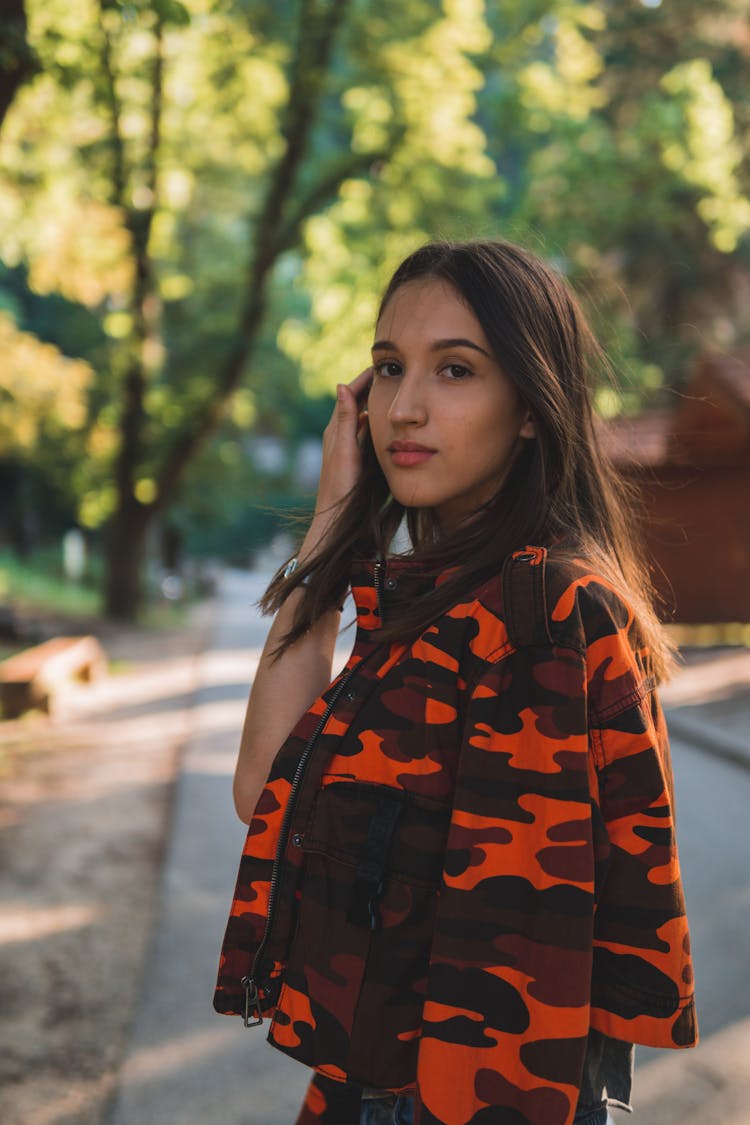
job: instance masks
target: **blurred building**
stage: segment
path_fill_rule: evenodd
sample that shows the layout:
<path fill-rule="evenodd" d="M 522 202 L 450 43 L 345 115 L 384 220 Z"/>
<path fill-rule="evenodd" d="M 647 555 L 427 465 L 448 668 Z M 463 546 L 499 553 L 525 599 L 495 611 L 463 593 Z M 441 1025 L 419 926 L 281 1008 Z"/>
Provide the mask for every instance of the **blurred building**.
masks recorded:
<path fill-rule="evenodd" d="M 653 412 L 629 419 L 619 419 L 603 424 L 605 447 L 621 471 L 640 485 L 648 511 L 644 532 L 648 550 L 655 563 L 655 581 L 667 604 L 675 607 L 674 620 L 685 623 L 750 622 L 750 351 L 733 355 L 705 356 L 697 363 L 691 379 L 673 411 Z"/>

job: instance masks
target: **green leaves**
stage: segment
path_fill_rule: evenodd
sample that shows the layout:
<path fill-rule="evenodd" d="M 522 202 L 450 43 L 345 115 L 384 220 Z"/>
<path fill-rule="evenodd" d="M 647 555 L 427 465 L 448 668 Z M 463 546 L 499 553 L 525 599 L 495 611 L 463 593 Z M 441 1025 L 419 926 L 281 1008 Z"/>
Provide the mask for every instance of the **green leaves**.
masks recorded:
<path fill-rule="evenodd" d="M 98 0 L 102 11 L 109 11 L 118 13 L 124 21 L 133 23 L 146 16 L 155 16 L 162 24 L 183 27 L 190 25 L 191 20 L 190 10 L 178 0 Z"/>
<path fill-rule="evenodd" d="M 738 176 L 743 160 L 743 152 L 737 134 L 733 108 L 713 74 L 708 59 L 698 58 L 678 65 L 664 75 L 660 85 L 670 97 L 678 116 L 672 135 L 662 141 L 662 159 L 665 166 L 698 191 L 697 211 L 709 229 L 712 242 L 719 251 L 729 253 L 736 249 L 740 238 L 750 229 L 750 199 L 741 190 Z"/>
<path fill-rule="evenodd" d="M 177 0 L 153 0 L 153 7 L 163 24 L 178 27 L 187 27 L 191 21 L 191 16 L 186 6 Z"/>
<path fill-rule="evenodd" d="M 30 46 L 42 69 L 17 95 L 0 136 L 0 258 L 26 266 L 31 290 L 63 296 L 99 327 L 97 344 L 66 336 L 63 350 L 88 362 L 87 421 L 74 435 L 82 466 L 71 478 L 88 524 L 109 517 L 118 503 L 112 470 L 128 434 L 133 434 L 129 477 L 142 496 L 157 494 L 173 449 L 185 451 L 170 480 L 177 481 L 191 462 L 245 499 L 254 475 L 238 459 L 242 433 L 256 431 L 300 440 L 320 423 L 307 395 L 323 395 L 365 366 L 379 292 L 396 261 L 428 237 L 508 236 L 552 256 L 587 293 L 595 321 L 631 382 L 623 399 L 601 392 L 601 409 L 632 408 L 658 394 L 661 381 L 678 381 L 697 345 L 750 333 L 750 316 L 734 295 L 748 271 L 750 103 L 746 62 L 735 43 L 735 2 L 687 0 L 650 10 L 637 0 L 514 0 L 494 5 L 475 0 L 181 0 L 28 0 Z M 196 460 L 198 448 L 223 415 L 214 458 Z M 65 356 L 44 354 L 49 380 L 64 378 Z M 126 426 L 127 386 L 135 410 Z M 34 426 L 24 455 L 34 453 Z"/>

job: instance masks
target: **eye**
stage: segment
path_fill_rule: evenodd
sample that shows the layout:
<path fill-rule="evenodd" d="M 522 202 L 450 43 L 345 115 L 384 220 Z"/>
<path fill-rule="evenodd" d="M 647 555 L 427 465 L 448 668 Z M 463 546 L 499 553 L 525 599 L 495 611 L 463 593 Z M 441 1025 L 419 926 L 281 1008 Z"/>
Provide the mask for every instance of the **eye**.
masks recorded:
<path fill-rule="evenodd" d="M 398 362 L 391 360 L 385 360 L 374 365 L 375 372 L 380 376 L 385 377 L 394 377 L 402 374 L 402 367 Z"/>
<path fill-rule="evenodd" d="M 472 371 L 467 367 L 463 365 L 455 363 L 451 363 L 444 366 L 441 370 L 452 380 L 461 380 L 472 375 Z"/>

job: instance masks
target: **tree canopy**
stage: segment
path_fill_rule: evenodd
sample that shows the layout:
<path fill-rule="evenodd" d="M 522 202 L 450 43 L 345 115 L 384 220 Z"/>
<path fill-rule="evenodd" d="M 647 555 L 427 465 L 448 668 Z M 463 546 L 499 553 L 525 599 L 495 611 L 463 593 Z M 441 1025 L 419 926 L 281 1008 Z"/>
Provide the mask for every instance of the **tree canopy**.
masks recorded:
<path fill-rule="evenodd" d="M 53 476 L 62 464 L 70 507 L 83 526 L 108 532 L 107 608 L 124 616 L 135 612 L 148 528 L 179 503 L 182 523 L 210 519 L 205 496 L 215 487 L 217 520 L 235 520 L 252 498 L 293 487 L 286 468 L 271 481 L 254 471 L 247 437 L 274 434 L 294 443 L 319 427 L 333 386 L 363 368 L 379 292 L 398 259 L 428 237 L 512 237 L 551 257 L 579 288 L 623 379 L 624 390 L 599 389 L 601 410 L 634 409 L 681 382 L 694 352 L 710 344 L 729 347 L 750 333 L 747 301 L 750 212 L 749 26 L 740 0 L 511 0 L 498 6 L 477 0 L 385 0 L 377 5 L 335 0 L 28 0 L 15 55 L 0 56 L 11 92 L 0 138 L 0 330 L 10 360 L 0 382 L 0 460 Z M 23 55 L 25 84 L 13 79 Z"/>

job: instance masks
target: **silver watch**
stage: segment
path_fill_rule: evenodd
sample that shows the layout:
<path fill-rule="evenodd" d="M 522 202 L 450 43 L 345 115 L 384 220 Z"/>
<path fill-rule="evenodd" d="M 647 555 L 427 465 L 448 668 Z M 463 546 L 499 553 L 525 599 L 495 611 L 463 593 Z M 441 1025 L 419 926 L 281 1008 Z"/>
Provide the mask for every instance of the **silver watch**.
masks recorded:
<path fill-rule="evenodd" d="M 297 569 L 299 564 L 298 556 L 294 556 L 287 564 L 283 572 L 283 578 L 287 579 L 293 575 Z M 306 586 L 309 585 L 310 580 L 310 576 L 308 575 L 300 581 L 300 585 Z"/>

